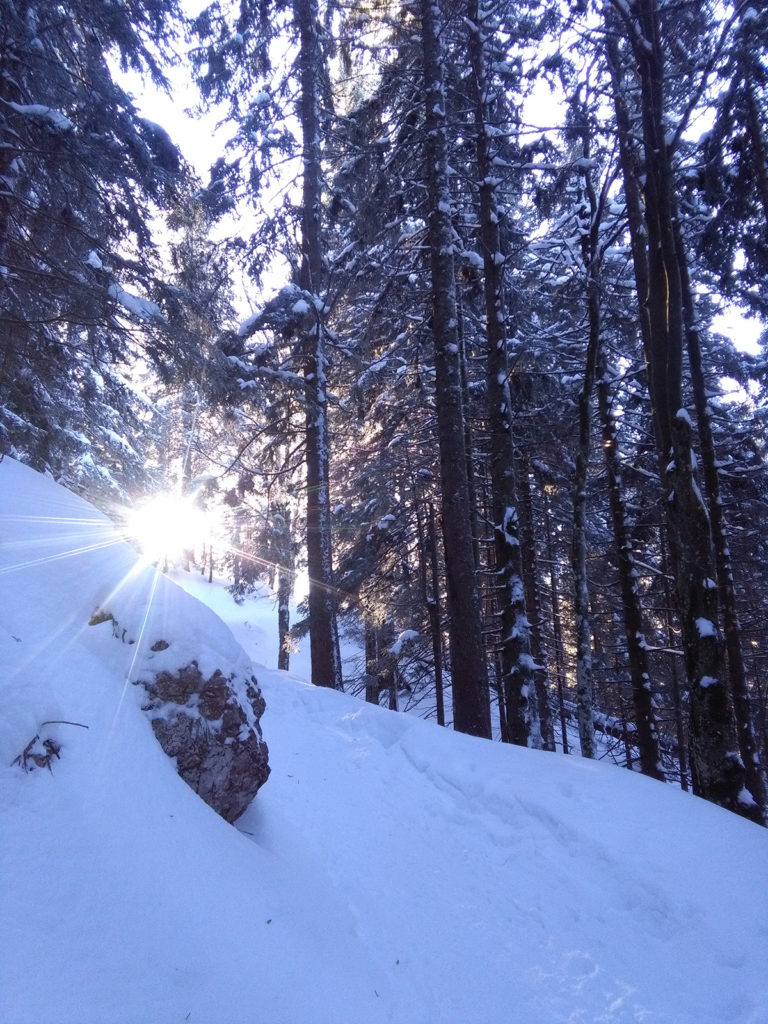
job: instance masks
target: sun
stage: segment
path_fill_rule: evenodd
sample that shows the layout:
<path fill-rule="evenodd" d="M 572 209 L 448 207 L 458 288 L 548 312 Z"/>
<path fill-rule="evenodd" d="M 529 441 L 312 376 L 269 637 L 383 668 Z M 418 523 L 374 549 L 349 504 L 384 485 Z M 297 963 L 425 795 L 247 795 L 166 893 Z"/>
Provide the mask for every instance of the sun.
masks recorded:
<path fill-rule="evenodd" d="M 137 545 L 146 559 L 150 561 L 164 560 L 170 563 L 180 559 L 207 538 L 207 524 L 204 512 L 195 504 L 194 497 L 165 493 L 147 500 L 126 516 L 126 533 Z"/>

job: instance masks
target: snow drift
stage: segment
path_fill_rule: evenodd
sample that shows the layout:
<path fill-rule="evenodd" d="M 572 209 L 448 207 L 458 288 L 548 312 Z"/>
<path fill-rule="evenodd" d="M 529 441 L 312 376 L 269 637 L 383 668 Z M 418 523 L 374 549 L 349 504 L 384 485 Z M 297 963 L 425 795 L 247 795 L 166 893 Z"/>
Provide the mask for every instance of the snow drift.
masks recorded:
<path fill-rule="evenodd" d="M 108 626 L 88 627 L 95 597 L 142 627 L 147 607 L 133 558 L 101 516 L 44 478 L 6 460 L 0 467 L 0 654 L 2 658 L 0 744 L 0 1020 L 5 1024 L 415 1024 L 631 1024 L 764 1024 L 768 1018 L 768 832 L 668 786 L 602 764 L 484 742 L 310 686 L 285 673 L 256 667 L 268 707 L 263 721 L 272 767 L 272 777 L 234 827 L 227 825 L 183 783 L 155 741 L 127 660 L 142 648 L 116 643 Z M 180 589 L 161 579 L 163 630 L 204 672 L 227 657 L 240 659 L 244 678 L 252 669 L 228 628 Z M 248 650 L 268 660 L 275 612 L 269 596 L 236 607 L 222 588 L 188 576 L 183 582 L 226 617 Z M 26 773 L 13 761 L 46 720 L 79 724 L 46 726 L 61 752 L 50 768 Z"/>

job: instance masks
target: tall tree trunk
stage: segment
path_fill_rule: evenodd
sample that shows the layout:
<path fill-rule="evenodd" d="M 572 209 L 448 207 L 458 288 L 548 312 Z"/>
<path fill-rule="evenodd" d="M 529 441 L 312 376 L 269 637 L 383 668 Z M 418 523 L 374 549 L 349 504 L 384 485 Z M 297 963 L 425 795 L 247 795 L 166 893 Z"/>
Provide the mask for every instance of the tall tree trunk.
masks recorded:
<path fill-rule="evenodd" d="M 295 572 L 290 510 L 286 504 L 276 511 L 275 519 L 277 559 L 278 642 L 278 657 L 277 668 L 285 671 L 289 670 L 290 654 L 289 646 L 290 632 L 290 601 L 293 590 Z"/>
<path fill-rule="evenodd" d="M 754 92 L 752 77 L 747 69 L 744 83 L 747 106 L 747 128 L 753 153 L 753 165 L 755 169 L 759 194 L 766 224 L 768 227 L 768 158 L 766 154 L 765 136 Z"/>
<path fill-rule="evenodd" d="M 741 635 L 727 533 L 720 493 L 720 486 L 710 412 L 706 392 L 695 306 L 687 264 L 684 257 L 684 246 L 678 213 L 675 209 L 675 229 L 685 320 L 685 330 L 691 382 L 697 419 L 700 453 L 715 555 L 719 601 L 722 611 L 729 684 L 734 706 L 741 755 L 744 762 L 747 787 L 760 809 L 764 821 L 766 808 L 766 791 L 753 726 L 749 691 L 741 641 Z"/>
<path fill-rule="evenodd" d="M 365 696 L 366 702 L 378 705 L 379 701 L 379 675 L 378 630 L 371 620 L 366 618 L 364 622 L 365 638 Z"/>
<path fill-rule="evenodd" d="M 567 733 L 567 713 L 565 705 L 565 666 L 562 623 L 560 611 L 559 596 L 557 581 L 557 564 L 555 560 L 551 519 L 548 508 L 545 504 L 544 514 L 546 533 L 547 557 L 550 567 L 550 598 L 552 613 L 553 644 L 555 656 L 558 705 L 562 737 L 563 754 L 569 754 L 569 745 Z"/>
<path fill-rule="evenodd" d="M 322 183 L 318 77 L 322 59 L 317 32 L 318 12 L 316 0 L 295 0 L 294 13 L 300 39 L 300 95 L 299 106 L 303 151 L 302 230 L 302 255 L 299 286 L 315 297 L 317 309 L 315 324 L 302 337 L 306 428 L 307 538 L 308 600 L 312 683 L 338 689 L 343 687 L 336 621 L 336 603 L 334 591 L 329 482 L 330 458 L 325 365 L 325 341 L 320 294 L 322 275 L 321 225 L 321 195 Z"/>
<path fill-rule="evenodd" d="M 577 716 L 582 757 L 594 758 L 596 754 L 592 709 L 593 699 L 592 627 L 587 564 L 587 489 L 589 460 L 591 448 L 591 407 L 601 330 L 601 304 L 598 247 L 599 218 L 596 198 L 589 171 L 585 169 L 584 176 L 586 209 L 589 215 L 589 231 L 583 234 L 581 240 L 582 256 L 587 273 L 586 292 L 588 339 L 583 383 L 578 405 L 579 414 L 573 501 L 573 525 L 571 558 L 574 580 L 574 607 L 576 623 L 576 692 Z M 588 168 L 589 152 L 589 135 L 585 126 L 583 141 L 584 166 Z"/>
<path fill-rule="evenodd" d="M 612 522 L 622 603 L 623 622 L 628 655 L 636 732 L 633 738 L 638 748 L 642 773 L 663 781 L 665 777 L 660 765 L 657 725 L 655 719 L 646 642 L 641 605 L 636 585 L 634 561 L 626 520 L 615 426 L 611 413 L 606 361 L 601 348 L 598 363 L 597 393 Z"/>
<path fill-rule="evenodd" d="M 421 0 L 423 68 L 425 89 L 426 139 L 425 148 L 429 213 L 429 240 L 432 282 L 432 329 L 434 341 L 436 380 L 436 406 L 441 473 L 443 533 L 445 548 L 454 720 L 454 727 L 459 731 L 491 738 L 489 689 L 473 548 L 460 373 L 449 178 L 447 155 L 445 101 L 442 75 L 441 12 L 436 0 Z"/>
<path fill-rule="evenodd" d="M 464 415 L 464 435 L 467 469 L 467 475 L 469 499 L 470 519 L 476 570 L 480 569 L 481 564 L 480 549 L 480 520 L 475 469 L 475 461 L 473 457 L 473 441 L 471 425 L 467 416 Z M 457 325 L 459 344 L 459 360 L 461 379 L 462 406 L 465 411 L 469 406 L 469 393 L 463 323 L 463 311 L 460 291 L 457 284 L 456 290 L 457 306 Z"/>
<path fill-rule="evenodd" d="M 576 639 L 576 694 L 577 716 L 582 757 L 594 758 L 596 753 L 592 711 L 593 694 L 592 632 L 587 565 L 587 480 L 591 435 L 591 398 L 594 381 L 599 329 L 599 311 L 597 320 L 593 320 L 593 305 L 588 298 L 590 309 L 590 331 L 583 387 L 579 397 L 579 422 L 573 498 L 573 523 L 571 560 L 574 582 L 574 604 Z"/>
<path fill-rule="evenodd" d="M 436 716 L 438 725 L 445 726 L 440 595 L 440 585 L 434 505 L 431 501 L 427 502 L 425 511 L 423 516 L 415 478 L 413 482 L 414 504 L 417 526 L 419 574 L 422 601 L 427 611 L 432 645 L 435 688 Z"/>
<path fill-rule="evenodd" d="M 488 130 L 489 100 L 485 64 L 485 33 L 477 0 L 467 0 L 467 23 L 471 74 L 470 79 L 476 139 L 476 169 L 479 197 L 479 246 L 483 261 L 486 323 L 486 365 L 487 419 L 490 438 L 490 475 L 495 561 L 495 576 L 501 627 L 500 656 L 508 737 L 510 742 L 525 746 L 539 740 L 538 711 L 533 674 L 534 663 L 531 655 L 529 622 L 526 614 L 514 469 L 514 447 L 512 435 L 512 406 L 509 385 L 502 253 L 491 140 Z"/>
<path fill-rule="evenodd" d="M 4 265 L 8 242 L 13 220 L 13 207 L 16 200 L 16 191 L 21 163 L 21 147 L 18 143 L 18 137 L 7 125 L 3 133 L 3 144 L 0 148 L 0 218 L 0 264 Z M 11 110 L 10 103 L 23 103 L 26 98 L 19 83 L 24 80 L 24 65 L 26 61 L 18 40 L 11 35 L 9 27 L 0 39 L 0 65 L 3 69 L 0 79 L 0 102 L 5 116 Z M 4 272 L 0 277 L 0 296 L 7 286 L 6 276 Z M 3 346 L 3 362 L 7 355 L 6 348 L 13 339 L 5 338 Z M 4 368 L 0 363 L 0 374 Z"/>
<path fill-rule="evenodd" d="M 428 611 L 432 640 L 436 695 L 436 712 L 438 725 L 445 726 L 444 694 L 443 687 L 443 663 L 441 621 L 440 582 L 436 529 L 436 520 L 434 506 L 430 501 L 428 511 L 428 548 L 431 588 L 431 592 L 427 600 Z"/>
<path fill-rule="evenodd" d="M 538 705 L 541 738 L 543 749 L 551 751 L 556 750 L 552 710 L 549 697 L 550 683 L 549 672 L 546 665 L 545 648 L 541 628 L 541 613 L 538 593 L 539 571 L 537 562 L 529 462 L 526 456 L 519 448 L 516 452 L 516 471 L 523 580 L 526 612 L 530 625 L 530 648 L 534 663 L 534 680 Z"/>
<path fill-rule="evenodd" d="M 689 765 L 683 711 L 683 698 L 681 693 L 680 676 L 678 671 L 673 609 L 673 598 L 670 580 L 671 565 L 666 542 L 666 529 L 662 526 L 660 533 L 660 549 L 663 578 L 664 614 L 667 644 L 669 655 L 672 697 L 675 714 L 675 722 L 681 781 L 681 787 L 685 792 L 689 791 Z"/>
<path fill-rule="evenodd" d="M 674 227 L 673 172 L 665 134 L 664 61 L 656 0 L 634 0 L 630 6 L 630 41 L 640 88 L 639 92 L 643 158 L 645 252 L 640 252 L 640 239 L 633 241 L 643 336 L 657 448 L 664 486 L 669 494 L 667 512 L 690 694 L 691 733 L 691 763 L 694 793 L 755 820 L 761 815 L 758 807 L 745 788 L 745 767 L 738 753 L 738 734 L 726 682 L 722 640 L 718 630 L 719 610 L 715 563 L 708 511 L 698 486 L 690 420 L 682 406 L 683 300 L 680 267 L 683 254 L 678 251 Z M 618 121 L 623 105 L 623 81 L 615 41 L 608 41 L 607 50 L 613 79 Z M 620 149 L 625 182 L 638 163 L 625 158 L 633 145 L 619 124 Z M 637 180 L 627 188 L 628 197 L 640 193 Z M 628 9 L 615 3 L 623 18 Z M 616 28 L 609 17 L 609 34 Z"/>

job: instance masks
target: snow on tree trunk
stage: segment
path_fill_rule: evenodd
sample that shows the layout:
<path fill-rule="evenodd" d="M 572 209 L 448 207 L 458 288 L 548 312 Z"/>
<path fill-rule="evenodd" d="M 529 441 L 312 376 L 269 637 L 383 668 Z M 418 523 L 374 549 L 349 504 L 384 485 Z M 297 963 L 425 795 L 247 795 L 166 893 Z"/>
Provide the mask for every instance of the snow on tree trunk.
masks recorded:
<path fill-rule="evenodd" d="M 422 599 L 427 610 L 431 636 L 435 685 L 436 718 L 438 725 L 445 726 L 445 715 L 443 685 L 443 666 L 440 587 L 440 580 L 434 504 L 430 501 L 426 510 L 426 523 L 421 514 L 417 495 L 415 503 L 415 508 L 418 527 L 420 576 Z"/>
<path fill-rule="evenodd" d="M 432 280 L 432 331 L 434 340 L 436 381 L 436 406 L 441 473 L 443 536 L 445 549 L 454 721 L 455 730 L 489 738 L 491 734 L 489 691 L 474 557 L 465 446 L 454 268 L 454 250 L 446 140 L 445 98 L 442 78 L 441 11 L 435 0 L 421 0 L 423 69 L 425 89 L 427 182 L 429 211 L 429 240 Z"/>
<path fill-rule="evenodd" d="M 519 449 L 516 453 L 516 472 L 523 579 L 526 613 L 530 623 L 530 636 L 531 654 L 534 660 L 534 680 L 538 705 L 541 739 L 543 749 L 555 751 L 555 740 L 552 710 L 549 699 L 550 679 L 546 664 L 545 649 L 541 631 L 541 614 L 538 593 L 539 569 L 537 563 L 529 460 Z"/>
<path fill-rule="evenodd" d="M 682 408 L 682 373 L 684 330 L 684 306 L 680 268 L 684 255 L 675 236 L 674 177 L 665 130 L 665 77 L 658 9 L 655 0 L 636 0 L 621 16 L 630 38 L 633 70 L 638 79 L 643 166 L 643 236 L 639 232 L 640 163 L 634 151 L 622 65 L 614 35 L 606 48 L 613 84 L 621 157 L 628 206 L 650 396 L 662 481 L 666 488 L 669 532 L 690 694 L 690 753 L 694 793 L 757 821 L 762 813 L 745 786 L 745 768 L 738 751 L 737 729 L 727 687 L 723 645 L 719 630 L 719 603 L 709 513 L 699 488 L 690 419 Z M 619 23 L 609 16 L 609 38 Z"/>
<path fill-rule="evenodd" d="M 696 325 L 696 313 L 687 264 L 684 257 L 683 239 L 676 210 L 675 231 L 684 308 L 685 331 L 691 381 L 695 404 L 703 475 L 706 491 L 715 558 L 719 599 L 723 614 L 724 638 L 727 659 L 729 684 L 734 706 L 740 749 L 745 768 L 746 785 L 760 809 L 764 821 L 766 808 L 766 791 L 752 719 L 751 707 L 741 640 L 741 628 L 738 616 L 728 540 L 721 499 L 715 446 L 703 372 L 699 334 Z"/>
<path fill-rule="evenodd" d="M 622 613 L 627 647 L 636 730 L 633 738 L 638 748 L 642 773 L 663 781 L 664 775 L 660 762 L 658 735 L 653 705 L 650 671 L 640 598 L 637 592 L 633 554 L 626 519 L 615 425 L 611 414 L 609 388 L 604 354 L 600 351 L 597 391 L 610 506 L 622 603 Z"/>
<path fill-rule="evenodd" d="M 476 138 L 476 168 L 479 196 L 479 246 L 483 261 L 486 323 L 486 362 L 487 422 L 490 439 L 490 457 L 489 462 L 497 595 L 501 628 L 500 656 L 506 711 L 506 722 L 509 742 L 525 746 L 539 739 L 538 714 L 531 653 L 529 620 L 526 613 L 514 468 L 514 446 L 512 432 L 503 276 L 503 261 L 491 139 L 488 130 L 488 86 L 485 67 L 485 43 L 478 0 L 468 0 L 466 20 L 471 70 L 470 83 Z"/>
<path fill-rule="evenodd" d="M 555 559 L 553 536 L 552 520 L 549 507 L 545 503 L 544 512 L 544 517 L 547 547 L 547 560 L 550 566 L 550 585 L 549 589 L 552 617 L 552 624 L 553 642 L 555 657 L 559 716 L 562 738 L 563 754 L 569 754 L 569 744 L 567 732 L 567 713 L 565 705 L 565 660 L 562 622 L 557 575 L 557 567 L 558 563 Z"/>
<path fill-rule="evenodd" d="M 278 642 L 278 654 L 277 669 L 288 671 L 290 661 L 290 601 L 293 591 L 295 571 L 290 509 L 287 504 L 276 510 L 275 517 L 277 563 Z"/>
<path fill-rule="evenodd" d="M 329 438 L 325 366 L 325 341 L 320 294 L 322 273 L 321 226 L 321 145 L 318 103 L 321 56 L 317 32 L 318 12 L 315 0 L 295 0 L 294 13 L 300 37 L 300 86 L 299 109 L 303 146 L 302 255 L 299 287 L 317 298 L 315 324 L 305 331 L 302 339 L 306 428 L 307 541 L 308 597 L 312 683 L 338 689 L 343 687 L 336 623 L 336 603 L 334 590 L 329 481 Z"/>
<path fill-rule="evenodd" d="M 582 232 L 581 247 L 586 276 L 586 294 L 588 337 L 583 386 L 579 398 L 579 421 L 575 466 L 571 559 L 574 578 L 574 607 L 576 622 L 577 663 L 576 668 L 576 693 L 577 715 L 582 756 L 592 758 L 596 753 L 592 712 L 593 696 L 592 630 L 587 562 L 587 486 L 591 439 L 591 406 L 600 341 L 601 321 L 601 290 L 598 245 L 599 221 L 598 204 L 590 174 L 590 139 L 586 116 L 582 136 L 583 205 L 588 212 L 588 229 Z"/>
<path fill-rule="evenodd" d="M 592 631 L 587 569 L 587 481 L 590 445 L 591 411 L 591 395 L 594 381 L 599 327 L 599 320 L 593 319 L 596 304 L 590 297 L 590 333 L 583 386 L 579 398 L 579 429 L 575 463 L 571 557 L 574 585 L 574 604 L 576 643 L 576 694 L 577 716 L 582 757 L 594 758 L 596 753 L 594 727 L 592 713 L 593 697 Z"/>

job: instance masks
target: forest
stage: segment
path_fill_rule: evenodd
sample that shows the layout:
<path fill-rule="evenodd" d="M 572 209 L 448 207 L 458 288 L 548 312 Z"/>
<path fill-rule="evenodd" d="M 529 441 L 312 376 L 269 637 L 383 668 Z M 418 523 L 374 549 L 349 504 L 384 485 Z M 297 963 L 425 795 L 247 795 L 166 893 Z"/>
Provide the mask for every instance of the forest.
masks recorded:
<path fill-rule="evenodd" d="M 287 668 L 297 635 L 310 638 L 312 681 L 486 739 L 613 761 L 765 824 L 768 747 L 768 472 L 765 422 L 768 415 L 768 8 L 741 0 L 560 0 L 216 0 L 203 6 L 171 0 L 0 0 L 0 452 L 45 473 L 124 523 L 152 497 L 177 497 L 169 534 L 181 538 L 184 506 L 206 520 L 181 546 L 189 570 L 227 578 L 236 597 L 267 581 L 279 607 L 279 668 Z M 205 140 L 210 168 L 197 170 L 172 124 L 158 125 L 132 92 L 136 84 L 173 96 L 189 80 Z M 340 633 L 364 651 L 360 672 L 342 672 Z M 306 585 L 292 622 L 294 589 Z"/>

